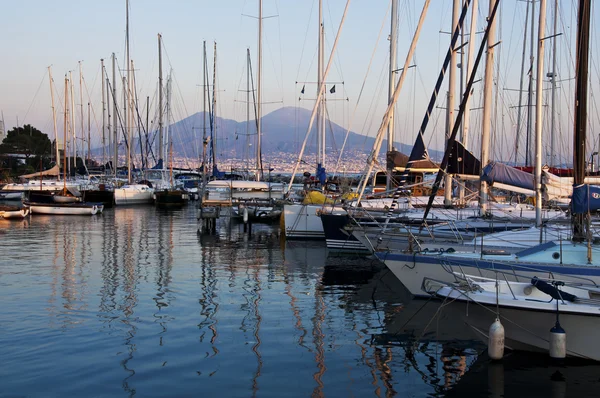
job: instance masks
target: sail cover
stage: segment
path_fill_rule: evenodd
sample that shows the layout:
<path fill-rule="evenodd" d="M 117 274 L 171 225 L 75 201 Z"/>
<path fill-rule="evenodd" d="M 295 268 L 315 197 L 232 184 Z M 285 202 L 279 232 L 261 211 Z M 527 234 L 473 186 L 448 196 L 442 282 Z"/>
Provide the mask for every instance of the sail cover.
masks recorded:
<path fill-rule="evenodd" d="M 418 133 L 416 140 L 411 152 L 410 157 L 396 150 L 389 151 L 386 156 L 387 164 L 387 168 L 392 169 L 397 167 L 401 168 L 420 169 L 438 169 L 438 165 L 431 161 L 421 133 Z"/>
<path fill-rule="evenodd" d="M 583 214 L 600 210 L 600 187 L 586 184 L 574 186 L 572 200 L 572 210 L 573 214 Z"/>
<path fill-rule="evenodd" d="M 483 173 L 481 176 L 481 180 L 493 185 L 494 181 L 500 183 L 530 190 L 534 190 L 534 176 L 531 174 L 497 162 L 491 162 L 483 169 Z"/>
<path fill-rule="evenodd" d="M 58 177 L 60 174 L 60 170 L 58 165 L 56 165 L 50 169 L 39 172 L 23 175 L 20 176 L 20 178 L 28 179 L 33 178 L 48 176 Z"/>
<path fill-rule="evenodd" d="M 451 153 L 450 151 L 448 166 L 448 173 L 453 174 L 474 175 L 479 176 L 481 172 L 481 162 L 469 151 L 459 141 L 455 141 Z"/>

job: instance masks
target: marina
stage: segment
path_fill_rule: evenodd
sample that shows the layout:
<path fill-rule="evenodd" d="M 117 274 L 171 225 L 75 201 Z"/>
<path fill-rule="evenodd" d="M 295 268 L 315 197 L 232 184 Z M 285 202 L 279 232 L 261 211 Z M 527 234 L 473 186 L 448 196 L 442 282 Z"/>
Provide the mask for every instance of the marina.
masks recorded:
<path fill-rule="evenodd" d="M 590 1 L 506 0 L 413 0 L 350 6 L 351 0 L 314 0 L 312 5 L 274 0 L 253 0 L 242 5 L 157 4 L 156 0 L 121 0 L 114 4 L 81 3 L 74 12 L 86 45 L 72 44 L 76 24 L 33 23 L 26 36 L 16 29 L 14 42 L 32 50 L 9 65 L 12 97 L 0 97 L 0 281 L 3 309 L 0 319 L 0 397 L 126 396 L 471 397 L 596 397 L 600 352 L 595 342 L 600 323 L 600 137 L 596 133 L 595 74 L 599 14 Z M 8 26 L 13 26 L 22 5 L 6 5 Z M 109 9 L 116 29 L 97 24 Z M 41 2 L 31 9 L 31 16 L 48 14 Z M 33 95 L 34 69 L 44 76 Z"/>
<path fill-rule="evenodd" d="M 2 220 L 0 274 L 3 304 L 0 371 L 4 376 L 1 395 L 47 396 L 88 395 L 92 390 L 96 396 L 185 396 L 192 395 L 269 396 L 285 394 L 296 396 L 388 396 L 397 395 L 451 397 L 467 393 L 471 396 L 498 396 L 499 392 L 540 396 L 551 392 L 557 396 L 595 397 L 598 365 L 576 361 L 556 366 L 548 362 L 547 354 L 507 353 L 503 361 L 494 364 L 487 356 L 486 349 L 451 312 L 434 301 L 414 300 L 394 276 L 374 258 L 341 257 L 328 252 L 324 242 L 282 241 L 277 225 L 255 225 L 251 235 L 244 233 L 242 224 L 234 222 L 212 235 L 197 234 L 194 206 L 165 210 L 151 206 L 107 209 L 99 217 L 83 217 L 34 215 L 24 220 Z M 17 244 L 27 250 L 12 250 Z"/>

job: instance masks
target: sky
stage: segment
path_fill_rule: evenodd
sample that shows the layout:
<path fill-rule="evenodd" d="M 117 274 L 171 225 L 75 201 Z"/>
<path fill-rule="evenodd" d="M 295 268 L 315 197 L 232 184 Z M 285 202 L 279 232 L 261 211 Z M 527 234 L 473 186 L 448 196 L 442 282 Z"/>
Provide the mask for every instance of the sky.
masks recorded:
<path fill-rule="evenodd" d="M 2 7 L 2 62 L 0 66 L 0 107 L 7 129 L 28 123 L 53 136 L 51 99 L 48 72 L 50 65 L 54 79 L 56 108 L 60 113 L 64 75 L 72 70 L 77 108 L 79 104 L 79 64 L 83 72 L 83 104 L 92 103 L 92 131 L 98 131 L 101 123 L 100 59 L 104 58 L 110 75 L 110 57 L 114 51 L 121 71 L 125 66 L 125 0 L 87 1 L 59 0 L 30 0 L 26 2 L 5 2 Z M 136 86 L 140 98 L 149 97 L 152 104 L 156 101 L 158 70 L 157 33 L 163 36 L 163 72 L 173 72 L 173 119 L 178 120 L 202 110 L 202 44 L 206 40 L 211 68 L 213 43 L 217 43 L 217 91 L 219 116 L 242 121 L 246 118 L 244 101 L 246 49 L 250 49 L 254 72 L 256 64 L 258 1 L 254 0 L 176 0 L 169 2 L 153 0 L 129 0 L 130 58 L 135 62 Z M 328 81 L 336 84 L 336 94 L 328 97 L 329 117 L 337 123 L 358 133 L 373 136 L 380 124 L 387 101 L 387 75 L 389 48 L 390 0 L 353 0 L 350 5 Z M 312 110 L 314 96 L 307 95 L 317 87 L 308 83 L 303 102 L 298 100 L 303 83 L 316 81 L 317 0 L 263 0 L 263 115 L 283 106 L 301 106 Z M 450 40 L 452 0 L 432 0 L 415 55 L 396 109 L 396 140 L 410 144 L 414 140 Z M 514 149 L 517 98 L 512 89 L 518 89 L 526 4 L 516 0 L 503 0 L 500 12 L 499 38 L 494 118 L 493 156 L 510 158 Z M 561 144 L 568 153 L 571 119 L 573 59 L 576 8 L 573 0 L 560 0 L 558 72 L 564 80 L 559 90 L 558 125 L 563 132 Z M 424 0 L 399 0 L 399 21 L 398 64 L 403 65 Z M 326 35 L 326 55 L 328 59 L 346 0 L 324 0 L 324 20 Z M 443 148 L 444 100 L 439 100 L 425 141 L 434 149 Z M 477 152 L 482 84 L 474 86 L 472 121 L 474 136 L 472 149 Z M 482 32 L 488 1 L 480 0 L 477 27 Z M 546 35 L 551 35 L 554 0 L 549 0 Z M 592 70 L 596 70 L 597 41 L 592 40 Z M 597 124 L 598 114 L 593 103 L 591 107 L 591 124 Z M 544 104 L 550 103 L 547 81 L 544 87 Z M 545 130 L 549 129 L 549 107 L 545 107 Z M 550 48 L 547 44 L 546 65 L 550 63 Z M 598 17 L 595 8 L 592 26 Z"/>

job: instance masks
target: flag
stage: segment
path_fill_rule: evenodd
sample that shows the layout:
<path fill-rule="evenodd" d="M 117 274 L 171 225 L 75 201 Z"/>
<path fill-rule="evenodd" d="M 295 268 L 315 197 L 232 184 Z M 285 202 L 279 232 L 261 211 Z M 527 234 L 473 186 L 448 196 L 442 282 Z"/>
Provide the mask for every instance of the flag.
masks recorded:
<path fill-rule="evenodd" d="M 335 85 L 333 85 L 330 90 L 329 90 L 331 94 L 335 93 L 336 92 Z"/>
<path fill-rule="evenodd" d="M 303 85 L 301 92 L 301 94 L 304 94 L 305 90 L 305 85 Z"/>

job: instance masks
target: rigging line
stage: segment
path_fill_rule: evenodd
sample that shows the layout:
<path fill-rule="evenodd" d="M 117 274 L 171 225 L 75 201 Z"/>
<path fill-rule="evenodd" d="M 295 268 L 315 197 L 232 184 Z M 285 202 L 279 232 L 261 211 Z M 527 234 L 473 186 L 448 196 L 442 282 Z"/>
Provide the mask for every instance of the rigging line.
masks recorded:
<path fill-rule="evenodd" d="M 440 172 L 437 173 L 436 179 L 432 187 L 432 193 L 429 198 L 428 204 L 424 212 L 423 221 L 425 221 L 433 203 L 436 194 L 447 167 L 449 154 L 450 151 L 446 150 L 440 166 Z M 485 31 L 481 46 L 478 51 L 477 56 L 473 65 L 473 70 L 477 70 L 478 66 L 483 54 L 484 50 L 488 47 L 486 42 L 489 35 L 489 28 L 493 22 L 500 0 L 495 0 L 492 10 L 488 19 L 488 26 Z M 447 147 L 451 149 L 454 145 L 454 141 L 460 125 L 459 124 L 455 124 L 452 132 L 449 138 Z M 465 100 L 468 97 L 464 95 L 456 118 L 458 121 L 462 116 L 464 112 Z M 469 92 L 471 90 L 475 75 L 473 72 L 465 88 L 465 92 Z"/>
<path fill-rule="evenodd" d="M 308 23 L 306 29 L 304 40 L 302 47 L 302 49 L 300 55 L 300 60 L 304 59 L 303 58 L 303 55 L 306 48 L 307 38 L 308 38 L 308 34 L 310 27 L 310 23 Z M 314 7 L 316 0 L 313 0 L 309 14 L 309 16 L 308 20 L 310 20 L 313 13 Z M 298 64 L 298 69 L 296 77 L 296 81 L 298 81 L 299 80 L 300 68 L 302 64 L 300 61 Z M 307 80 L 306 78 L 303 80 Z M 314 56 L 313 59 L 314 61 Z"/>
<path fill-rule="evenodd" d="M 27 118 L 27 117 L 41 89 L 41 88 L 45 81 L 46 77 L 46 73 L 44 71 L 44 74 L 37 89 L 33 99 L 32 100 L 27 110 L 23 119 L 23 124 Z"/>
<path fill-rule="evenodd" d="M 334 171 L 334 178 L 335 174 L 339 168 L 344 149 L 346 144 L 349 133 L 353 124 L 353 120 L 355 115 L 363 93 L 366 83 L 367 78 L 374 60 L 377 48 L 377 45 L 375 45 L 371 55 L 370 61 L 369 61 L 363 82 L 361 86 L 355 106 L 349 121 L 348 126 L 340 152 Z M 394 0 L 390 0 L 389 5 L 386 10 L 377 38 L 375 42 L 377 44 L 381 40 L 381 36 L 391 7 L 391 2 Z"/>
<path fill-rule="evenodd" d="M 282 99 L 282 103 L 284 98 L 283 79 L 283 59 L 282 55 L 283 53 L 282 48 L 282 44 L 281 23 L 281 19 L 278 17 L 277 19 L 279 48 L 280 73 L 281 80 L 280 89 L 281 90 L 280 95 Z M 276 13 L 279 16 L 280 15 L 279 8 L 279 1 L 277 0 L 275 1 Z"/>

